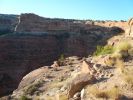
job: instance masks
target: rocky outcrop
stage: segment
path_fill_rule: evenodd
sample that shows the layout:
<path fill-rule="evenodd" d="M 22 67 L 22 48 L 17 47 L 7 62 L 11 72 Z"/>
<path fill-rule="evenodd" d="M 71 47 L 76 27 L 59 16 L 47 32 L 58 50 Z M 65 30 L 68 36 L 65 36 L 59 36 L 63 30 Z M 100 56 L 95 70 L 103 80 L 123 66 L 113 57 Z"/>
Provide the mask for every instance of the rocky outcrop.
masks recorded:
<path fill-rule="evenodd" d="M 128 29 L 126 31 L 128 36 L 129 36 L 133 37 L 133 18 L 131 18 L 128 22 Z"/>
<path fill-rule="evenodd" d="M 75 93 L 76 95 L 76 93 L 81 91 L 86 85 L 93 83 L 96 79 L 94 77 L 89 75 L 90 74 L 81 74 L 77 75 L 74 79 L 75 80 L 71 80 L 73 81 L 71 82 L 68 90 L 68 96 L 69 100 L 71 97 L 72 99 Z"/>
<path fill-rule="evenodd" d="M 14 31 L 14 27 L 16 26 L 17 22 L 17 15 L 8 15 L 0 14 L 0 36 L 2 34 L 6 34 Z"/>
<path fill-rule="evenodd" d="M 84 60 L 81 68 L 81 72 L 84 73 L 90 73 L 92 66 L 93 68 L 92 64 L 85 61 Z"/>
<path fill-rule="evenodd" d="M 0 55 L 0 66 L 1 64 L 0 71 L 0 76 L 6 75 L 6 76 L 10 77 L 11 81 L 3 80 L 5 79 L 0 80 L 0 88 L 4 88 L 6 90 L 4 87 L 8 87 L 11 86 L 11 90 L 9 89 L 7 89 L 11 91 L 16 88 L 17 88 L 17 86 L 20 81 L 25 74 L 39 67 L 50 64 L 50 62 L 51 62 L 57 58 L 58 58 L 60 50 L 59 46 L 58 45 L 58 41 L 55 37 L 47 36 L 43 37 L 33 36 L 8 36 L 6 37 L 0 37 L 0 48 L 1 46 Z M 1 82 L 6 83 L 9 85 L 3 84 Z M 7 93 L 7 91 L 3 93 Z M 0 93 L 0 94 L 4 94 L 2 93 Z"/>

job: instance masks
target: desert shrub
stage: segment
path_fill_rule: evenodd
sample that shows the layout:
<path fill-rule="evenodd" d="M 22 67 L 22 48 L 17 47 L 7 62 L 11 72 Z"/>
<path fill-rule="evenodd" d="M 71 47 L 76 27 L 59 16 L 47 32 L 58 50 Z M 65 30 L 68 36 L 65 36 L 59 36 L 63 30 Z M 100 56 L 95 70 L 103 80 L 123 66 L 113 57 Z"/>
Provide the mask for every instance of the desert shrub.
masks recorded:
<path fill-rule="evenodd" d="M 31 100 L 26 96 L 24 95 L 20 97 L 20 100 Z"/>
<path fill-rule="evenodd" d="M 129 55 L 132 56 L 133 56 L 133 48 L 132 48 L 128 50 Z"/>
<path fill-rule="evenodd" d="M 114 47 L 114 49 L 115 53 L 121 56 L 121 58 L 125 58 L 129 56 L 129 52 L 132 47 L 130 43 L 125 41 L 124 41 L 122 42 L 121 42 Z"/>
<path fill-rule="evenodd" d="M 32 85 L 28 87 L 26 93 L 27 94 L 31 94 L 32 95 L 37 89 L 38 88 L 34 85 Z"/>
<path fill-rule="evenodd" d="M 112 58 L 118 59 L 122 59 L 122 54 L 118 52 L 114 52 L 111 56 L 112 56 Z"/>
<path fill-rule="evenodd" d="M 39 82 L 29 85 L 25 90 L 25 94 L 30 94 L 30 95 L 34 94 L 34 93 L 40 86 L 43 82 L 44 81 L 37 81 Z"/>
<path fill-rule="evenodd" d="M 125 69 L 124 62 L 122 59 L 116 59 L 116 61 L 115 66 L 119 69 L 121 73 L 123 73 Z"/>
<path fill-rule="evenodd" d="M 93 86 L 89 89 L 89 93 L 93 94 L 95 97 L 100 98 L 104 98 L 108 99 L 109 98 L 114 98 L 112 99 L 118 98 L 121 94 L 121 93 L 118 87 L 115 87 L 117 86 L 110 88 L 112 89 L 106 90 L 100 90 L 94 86 Z"/>
<path fill-rule="evenodd" d="M 124 41 L 122 42 L 121 42 L 115 46 L 115 51 L 126 51 L 130 49 L 131 49 L 131 44 L 128 42 Z"/>
<path fill-rule="evenodd" d="M 128 57 L 133 56 L 133 50 L 132 46 L 130 42 L 122 41 L 124 42 L 119 42 L 118 44 L 114 46 L 113 53 L 114 54 L 111 54 L 113 58 L 122 60 L 126 60 L 127 58 Z"/>
<path fill-rule="evenodd" d="M 65 59 L 64 54 L 61 54 L 58 60 L 59 65 L 64 65 L 64 61 Z"/>
<path fill-rule="evenodd" d="M 109 90 L 105 91 L 106 93 L 107 91 L 108 96 L 111 98 L 118 98 L 121 94 L 119 89 L 117 86 L 113 87 Z"/>
<path fill-rule="evenodd" d="M 68 100 L 67 95 L 63 94 L 58 94 L 54 96 L 45 96 L 45 99 L 48 100 Z"/>
<path fill-rule="evenodd" d="M 113 52 L 113 46 L 109 45 L 105 45 L 107 46 L 97 46 L 96 51 L 92 54 L 95 56 L 103 55 L 108 54 L 114 53 Z"/>
<path fill-rule="evenodd" d="M 110 55 L 110 56 L 107 60 L 106 58 L 105 64 L 109 67 L 110 65 L 110 67 L 115 65 L 116 59 Z"/>
<path fill-rule="evenodd" d="M 130 69 L 126 68 L 125 68 L 122 75 L 124 76 L 122 76 L 124 79 L 126 83 L 127 81 L 127 83 L 132 85 L 133 87 L 133 75 L 132 77 L 133 73 L 133 68 L 128 68 Z"/>

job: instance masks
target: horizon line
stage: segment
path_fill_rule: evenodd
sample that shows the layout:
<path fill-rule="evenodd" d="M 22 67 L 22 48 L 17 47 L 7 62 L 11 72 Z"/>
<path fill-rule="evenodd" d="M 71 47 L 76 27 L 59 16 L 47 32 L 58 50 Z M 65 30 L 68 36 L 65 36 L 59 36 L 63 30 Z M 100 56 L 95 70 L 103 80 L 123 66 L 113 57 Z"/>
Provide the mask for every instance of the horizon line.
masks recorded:
<path fill-rule="evenodd" d="M 93 19 L 89 18 L 91 19 L 87 18 L 86 19 L 84 18 L 79 19 L 81 18 L 68 18 L 58 17 L 54 17 L 46 16 L 46 17 L 42 15 L 36 13 L 30 12 L 23 12 L 19 14 L 15 13 L 17 14 L 9 13 L 0 13 L 0 15 L 15 15 L 20 16 L 22 14 L 32 14 L 36 15 L 40 17 L 54 19 L 64 19 L 68 20 L 66 19 L 71 20 L 76 20 L 85 21 L 89 20 L 96 21 L 115 21 L 119 22 L 120 21 L 125 21 L 123 22 L 130 20 L 132 18 L 133 18 L 133 17 L 131 17 L 126 20 L 122 19 L 117 20 L 113 19 L 114 20 L 108 19 Z"/>

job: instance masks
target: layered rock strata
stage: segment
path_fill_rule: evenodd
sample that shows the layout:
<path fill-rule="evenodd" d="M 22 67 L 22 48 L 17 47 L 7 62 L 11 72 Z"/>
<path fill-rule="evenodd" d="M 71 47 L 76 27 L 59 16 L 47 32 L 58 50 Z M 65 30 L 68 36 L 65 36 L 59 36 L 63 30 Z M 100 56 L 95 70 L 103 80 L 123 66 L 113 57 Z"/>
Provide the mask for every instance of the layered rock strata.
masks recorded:
<path fill-rule="evenodd" d="M 34 14 L 23 14 L 19 16 L 13 15 L 1 15 L 0 18 L 0 30 L 1 34 L 0 39 L 0 89 L 0 95 L 7 94 L 7 93 L 13 91 L 16 87 L 17 89 L 18 84 L 24 75 L 25 75 L 31 71 L 45 65 L 50 65 L 53 61 L 58 59 L 62 54 L 65 56 L 86 56 L 92 53 L 96 46 L 97 45 L 102 44 L 106 44 L 106 40 L 111 37 L 124 31 L 126 26 L 125 22 L 121 22 L 120 28 L 119 25 L 115 25 L 111 24 L 109 26 L 105 24 L 110 22 L 100 22 L 99 22 L 80 20 L 57 19 L 44 18 Z M 118 22 L 111 22 L 112 23 L 118 24 Z M 3 78 L 3 77 L 7 77 L 8 78 Z"/>

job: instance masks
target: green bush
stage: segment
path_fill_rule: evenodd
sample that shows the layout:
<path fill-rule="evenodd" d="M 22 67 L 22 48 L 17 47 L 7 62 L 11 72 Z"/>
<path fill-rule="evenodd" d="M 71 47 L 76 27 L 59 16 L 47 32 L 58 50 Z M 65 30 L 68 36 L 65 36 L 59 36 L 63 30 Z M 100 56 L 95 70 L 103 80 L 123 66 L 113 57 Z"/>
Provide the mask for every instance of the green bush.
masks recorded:
<path fill-rule="evenodd" d="M 60 66 L 64 65 L 64 61 L 65 59 L 64 54 L 61 54 L 58 60 L 59 65 L 62 65 Z"/>
<path fill-rule="evenodd" d="M 97 46 L 96 51 L 92 54 L 95 56 L 103 55 L 108 54 L 114 53 L 113 52 L 113 46 L 109 45 L 105 46 Z"/>

